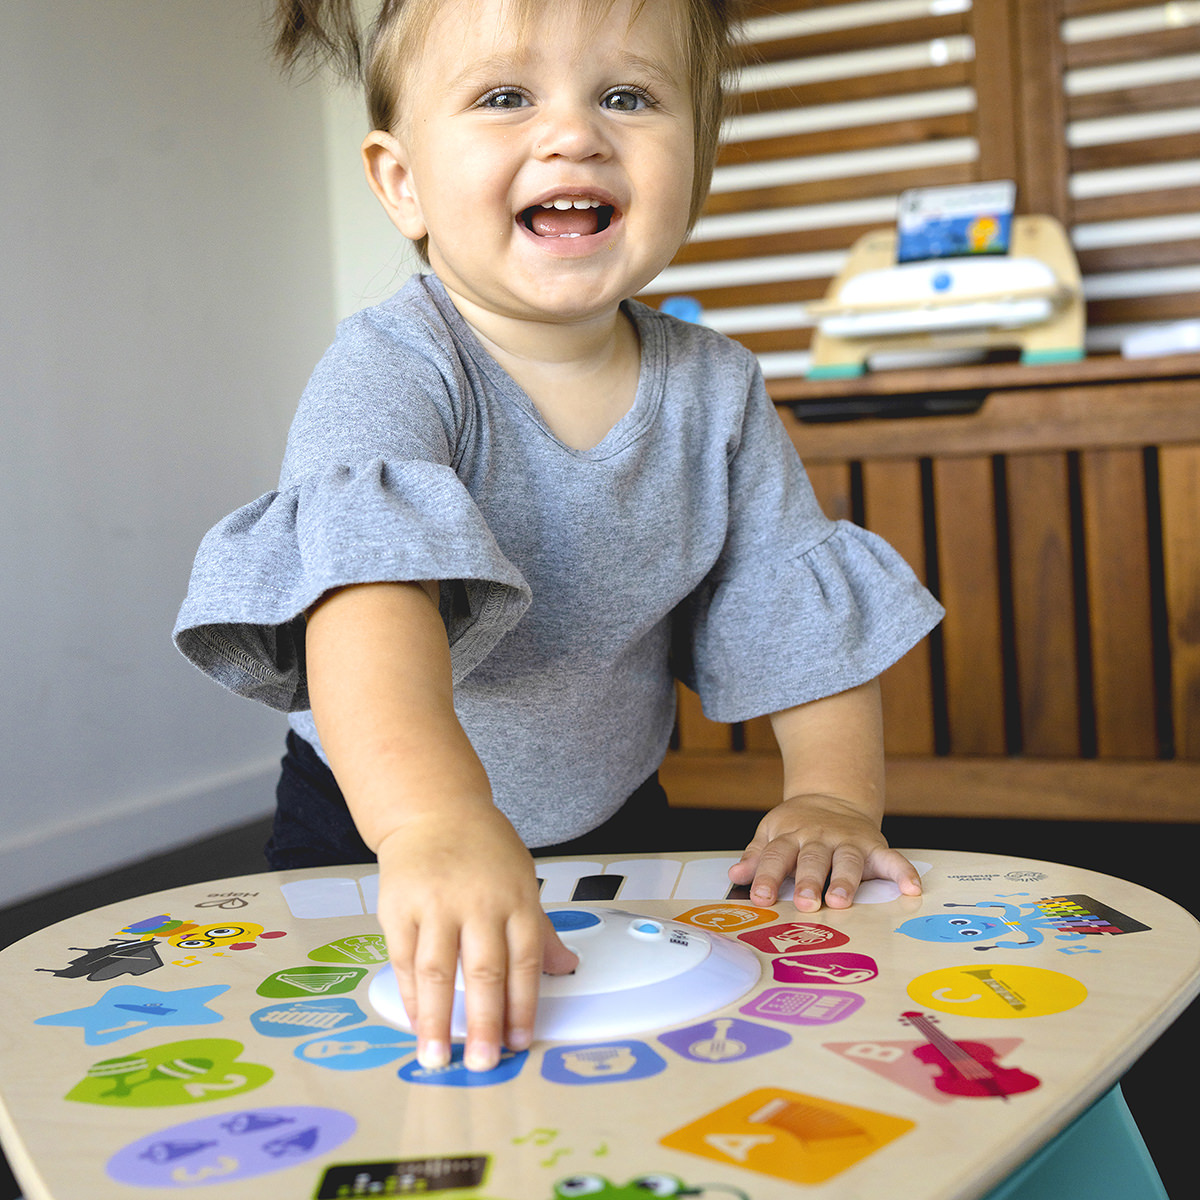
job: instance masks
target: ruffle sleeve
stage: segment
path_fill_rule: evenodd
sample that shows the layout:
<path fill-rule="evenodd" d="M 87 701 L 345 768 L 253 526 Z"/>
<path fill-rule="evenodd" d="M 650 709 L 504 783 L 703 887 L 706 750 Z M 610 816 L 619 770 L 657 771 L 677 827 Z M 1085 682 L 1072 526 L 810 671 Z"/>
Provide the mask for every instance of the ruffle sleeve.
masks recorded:
<path fill-rule="evenodd" d="M 794 556 L 760 557 L 734 572 L 706 583 L 687 601 L 691 638 L 681 678 L 700 694 L 706 715 L 726 723 L 745 720 L 852 688 L 873 679 L 930 632 L 942 617 L 943 609 L 923 587 L 902 557 L 885 540 L 847 521 L 829 522 L 827 536 Z"/>
<path fill-rule="evenodd" d="M 441 613 L 448 627 L 455 681 L 466 676 L 515 625 L 531 601 L 531 590 L 519 571 L 502 553 L 476 504 L 451 467 L 427 461 L 377 459 L 336 467 L 241 507 L 208 532 L 197 553 L 187 595 L 174 626 L 174 643 L 192 663 L 228 689 L 286 712 L 309 708 L 304 652 L 305 612 L 328 590 L 352 584 L 388 581 L 441 580 Z"/>

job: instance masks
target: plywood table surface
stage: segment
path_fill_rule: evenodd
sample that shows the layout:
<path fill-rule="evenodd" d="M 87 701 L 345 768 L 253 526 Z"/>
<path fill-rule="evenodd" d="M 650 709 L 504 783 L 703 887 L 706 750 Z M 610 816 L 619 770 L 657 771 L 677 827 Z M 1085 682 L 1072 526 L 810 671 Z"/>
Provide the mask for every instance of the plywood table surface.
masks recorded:
<path fill-rule="evenodd" d="M 0 1029 L 0 1134 L 28 1200 L 130 1200 L 196 1191 L 215 1200 L 306 1200 L 420 1194 L 447 1200 L 548 1200 L 666 1196 L 834 1200 L 902 1194 L 909 1200 L 968 1200 L 985 1194 L 1110 1087 L 1200 991 L 1200 926 L 1177 904 L 1128 882 L 1067 866 L 977 853 L 907 850 L 924 868 L 925 895 L 908 899 L 876 881 L 852 909 L 800 915 L 786 900 L 764 910 L 731 893 L 724 872 L 736 857 L 720 853 L 540 861 L 546 907 L 606 907 L 653 916 L 743 941 L 760 958 L 760 982 L 724 1009 L 677 1025 L 589 1043 L 537 1043 L 485 1074 L 420 1068 L 411 1035 L 382 1021 L 366 994 L 386 956 L 375 920 L 376 870 L 370 866 L 263 874 L 183 887 L 97 909 L 38 932 L 0 954 L 7 1017 Z"/>

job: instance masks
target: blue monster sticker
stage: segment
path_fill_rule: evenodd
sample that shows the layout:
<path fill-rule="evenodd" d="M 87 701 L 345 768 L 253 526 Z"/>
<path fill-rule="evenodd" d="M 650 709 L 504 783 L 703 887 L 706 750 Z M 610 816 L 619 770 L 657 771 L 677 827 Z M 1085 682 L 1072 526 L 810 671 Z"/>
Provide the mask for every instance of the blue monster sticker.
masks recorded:
<path fill-rule="evenodd" d="M 1148 927 L 1085 895 L 1043 897 L 1030 903 L 1013 905 L 1002 900 L 982 901 L 971 904 L 948 903 L 943 907 L 955 909 L 1000 909 L 998 916 L 981 912 L 956 914 L 941 913 L 912 918 L 901 925 L 895 932 L 924 941 L 957 945 L 972 944 L 975 950 L 1031 948 L 1042 944 L 1047 933 L 1054 933 L 1056 940 L 1071 942 L 1071 948 L 1061 948 L 1065 954 L 1085 949 L 1084 939 L 1146 931 Z"/>

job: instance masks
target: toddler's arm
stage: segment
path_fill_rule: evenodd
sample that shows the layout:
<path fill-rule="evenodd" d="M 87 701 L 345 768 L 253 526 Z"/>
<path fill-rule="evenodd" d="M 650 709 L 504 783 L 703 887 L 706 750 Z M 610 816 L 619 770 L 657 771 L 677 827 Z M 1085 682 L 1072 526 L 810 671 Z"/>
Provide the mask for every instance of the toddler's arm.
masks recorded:
<path fill-rule="evenodd" d="M 380 870 L 379 918 L 404 1003 L 418 1036 L 418 1059 L 427 1067 L 445 1066 L 450 1056 L 450 1015 L 459 956 L 465 983 L 468 1027 L 464 1060 L 470 1069 L 487 1070 L 497 1063 L 502 1043 L 521 1050 L 531 1041 L 541 970 L 570 971 L 577 960 L 559 941 L 540 907 L 533 861 L 512 826 L 493 804 L 488 778 L 454 712 L 449 647 L 437 606 L 436 584 L 386 583 L 353 586 L 330 593 L 310 611 L 306 637 L 307 667 L 313 714 L 326 752 L 361 836 L 378 857 Z"/>
<path fill-rule="evenodd" d="M 884 796 L 882 732 L 878 683 L 873 681 L 857 688 L 773 714 L 771 720 L 784 760 L 784 800 L 763 819 L 739 863 L 729 870 L 732 882 L 751 887 L 751 901 L 765 906 L 774 903 L 780 886 L 790 873 L 795 875 L 795 906 L 804 912 L 821 908 L 823 890 L 830 908 L 848 907 L 863 878 L 891 878 L 905 895 L 921 894 L 918 871 L 899 853 L 889 849 L 880 831 Z"/>

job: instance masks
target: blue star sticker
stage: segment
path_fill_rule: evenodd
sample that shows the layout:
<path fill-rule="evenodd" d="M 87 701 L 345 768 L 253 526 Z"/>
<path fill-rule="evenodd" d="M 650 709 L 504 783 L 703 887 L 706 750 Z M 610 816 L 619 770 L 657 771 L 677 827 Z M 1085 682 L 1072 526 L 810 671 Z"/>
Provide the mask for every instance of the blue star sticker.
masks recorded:
<path fill-rule="evenodd" d="M 216 985 L 163 992 L 133 985 L 124 985 L 109 989 L 94 1005 L 40 1018 L 34 1022 L 40 1025 L 78 1026 L 84 1028 L 86 1045 L 103 1045 L 148 1030 L 169 1026 L 212 1024 L 223 1020 L 223 1016 L 206 1007 L 208 1002 L 228 989 L 230 985 Z"/>

